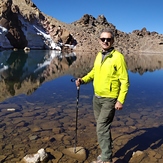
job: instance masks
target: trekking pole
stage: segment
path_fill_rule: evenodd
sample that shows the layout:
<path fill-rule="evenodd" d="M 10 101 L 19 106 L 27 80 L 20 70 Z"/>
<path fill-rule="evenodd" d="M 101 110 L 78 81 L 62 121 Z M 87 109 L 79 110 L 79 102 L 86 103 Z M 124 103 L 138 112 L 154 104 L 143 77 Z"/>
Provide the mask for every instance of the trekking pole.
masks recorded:
<path fill-rule="evenodd" d="M 78 112 L 79 108 L 78 110 L 79 97 L 79 93 L 80 87 L 77 87 L 77 92 L 76 105 L 76 115 L 75 128 L 75 138 L 74 149 L 74 153 L 76 153 L 76 149 L 77 139 L 77 134 L 78 126 L 77 128 L 78 120 Z M 70 80 L 73 82 L 75 82 L 76 79 L 74 78 Z"/>
<path fill-rule="evenodd" d="M 76 103 L 77 101 L 76 108 L 76 119 L 75 132 L 75 140 L 74 149 L 74 153 L 76 153 L 76 149 L 77 139 L 77 134 L 78 126 L 77 128 L 78 120 L 78 112 L 79 108 L 78 110 L 79 97 L 79 93 L 80 87 L 77 87 L 77 99 Z"/>

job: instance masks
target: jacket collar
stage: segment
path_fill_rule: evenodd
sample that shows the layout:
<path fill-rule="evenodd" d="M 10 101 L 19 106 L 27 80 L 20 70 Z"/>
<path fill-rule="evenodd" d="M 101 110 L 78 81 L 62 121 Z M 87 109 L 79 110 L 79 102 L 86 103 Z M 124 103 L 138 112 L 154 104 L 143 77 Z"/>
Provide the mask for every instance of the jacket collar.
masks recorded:
<path fill-rule="evenodd" d="M 112 51 L 114 50 L 114 47 L 112 47 L 106 51 L 101 50 L 103 51 L 101 51 L 102 55 L 107 55 Z"/>

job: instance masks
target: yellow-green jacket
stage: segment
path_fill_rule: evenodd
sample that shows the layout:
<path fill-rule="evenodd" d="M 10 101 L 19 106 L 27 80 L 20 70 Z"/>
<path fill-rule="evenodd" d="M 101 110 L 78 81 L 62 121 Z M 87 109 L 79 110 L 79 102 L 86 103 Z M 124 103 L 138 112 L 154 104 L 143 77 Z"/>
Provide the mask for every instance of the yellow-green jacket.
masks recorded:
<path fill-rule="evenodd" d="M 128 92 L 129 82 L 128 73 L 126 63 L 124 59 L 124 56 L 119 52 L 113 49 L 106 57 L 102 62 L 102 52 L 99 52 L 96 57 L 94 64 L 94 66 L 90 72 L 85 76 L 81 79 L 85 82 L 83 83 L 87 83 L 93 80 L 94 91 L 95 95 L 102 97 L 106 97 L 117 98 L 117 100 L 123 104 L 125 100 L 127 92 Z"/>

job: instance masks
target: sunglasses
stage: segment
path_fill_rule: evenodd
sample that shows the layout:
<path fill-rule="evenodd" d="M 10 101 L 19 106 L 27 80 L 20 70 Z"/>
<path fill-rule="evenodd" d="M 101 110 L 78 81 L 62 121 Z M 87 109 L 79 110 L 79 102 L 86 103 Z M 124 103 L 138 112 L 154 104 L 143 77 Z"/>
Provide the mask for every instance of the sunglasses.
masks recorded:
<path fill-rule="evenodd" d="M 105 42 L 111 42 L 112 38 L 101 38 L 99 39 L 103 42 L 107 41 Z"/>

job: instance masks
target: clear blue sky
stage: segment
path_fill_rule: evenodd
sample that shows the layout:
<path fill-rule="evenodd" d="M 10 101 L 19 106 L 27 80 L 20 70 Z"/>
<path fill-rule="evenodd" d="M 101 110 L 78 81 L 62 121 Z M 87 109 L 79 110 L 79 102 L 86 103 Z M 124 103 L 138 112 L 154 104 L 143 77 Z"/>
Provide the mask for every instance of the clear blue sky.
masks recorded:
<path fill-rule="evenodd" d="M 104 15 L 109 23 L 111 23 L 116 26 L 117 29 L 128 33 L 133 31 L 134 30 L 140 30 L 145 27 L 146 27 L 148 31 L 153 32 L 151 31 L 155 31 L 161 34 L 163 34 L 163 0 L 32 0 L 32 1 L 42 12 L 59 20 L 66 23 L 71 23 L 75 21 L 80 19 L 84 14 L 88 14 L 91 15 L 96 18 L 100 15 Z"/>

